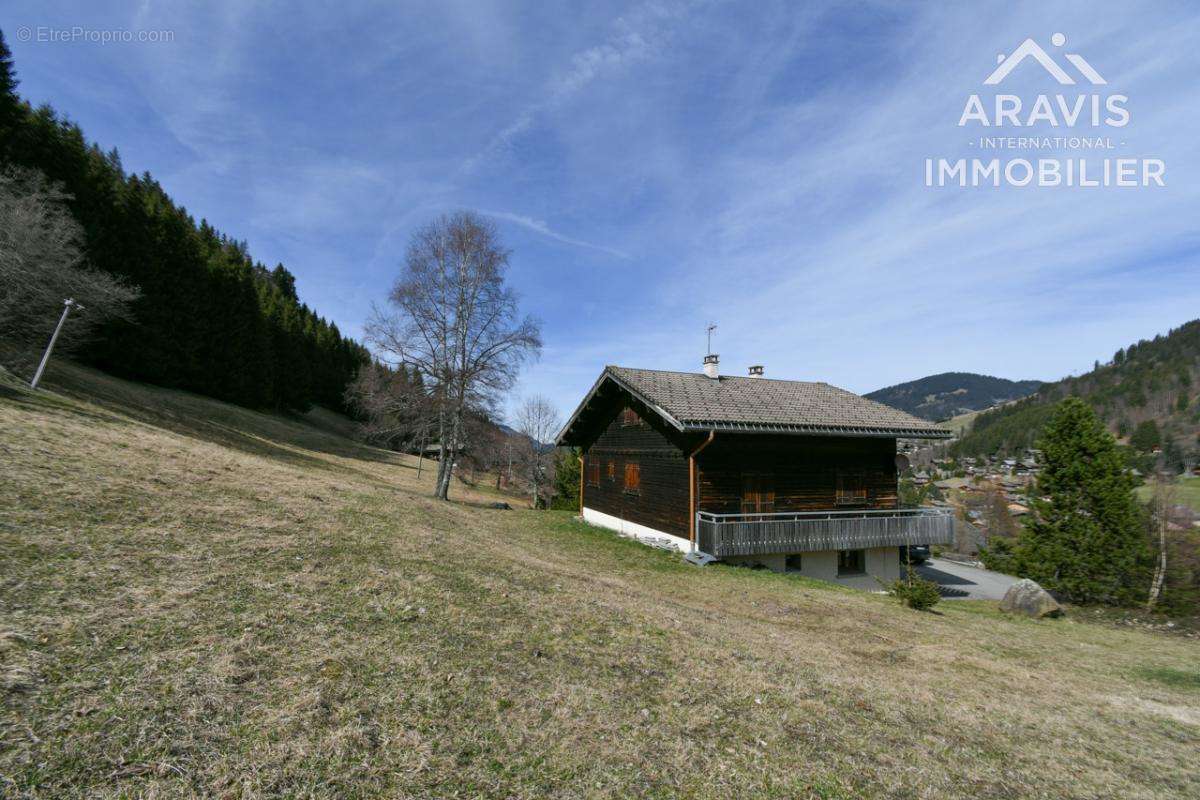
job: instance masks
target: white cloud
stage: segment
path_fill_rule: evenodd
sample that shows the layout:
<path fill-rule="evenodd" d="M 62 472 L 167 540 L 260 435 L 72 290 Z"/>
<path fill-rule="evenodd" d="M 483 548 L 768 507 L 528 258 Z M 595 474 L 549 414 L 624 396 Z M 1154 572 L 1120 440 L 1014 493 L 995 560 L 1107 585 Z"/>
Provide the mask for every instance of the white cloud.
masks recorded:
<path fill-rule="evenodd" d="M 614 31 L 601 43 L 576 52 L 569 59 L 569 67 L 549 78 L 539 98 L 518 113 L 514 118 L 489 140 L 482 150 L 465 160 L 458 171 L 464 175 L 472 174 L 491 158 L 508 148 L 513 140 L 533 127 L 539 117 L 561 106 L 584 90 L 593 82 L 608 73 L 616 73 L 626 66 L 659 54 L 671 31 L 669 26 L 687 15 L 694 8 L 704 4 L 709 0 L 693 0 L 689 2 L 667 2 L 652 0 L 617 18 L 612 25 Z"/>
<path fill-rule="evenodd" d="M 498 219 L 508 221 L 556 241 L 575 246 L 602 252 L 623 259 L 630 259 L 631 255 L 618 249 L 573 238 L 551 229 L 545 221 L 509 212 L 478 209 L 479 213 Z"/>

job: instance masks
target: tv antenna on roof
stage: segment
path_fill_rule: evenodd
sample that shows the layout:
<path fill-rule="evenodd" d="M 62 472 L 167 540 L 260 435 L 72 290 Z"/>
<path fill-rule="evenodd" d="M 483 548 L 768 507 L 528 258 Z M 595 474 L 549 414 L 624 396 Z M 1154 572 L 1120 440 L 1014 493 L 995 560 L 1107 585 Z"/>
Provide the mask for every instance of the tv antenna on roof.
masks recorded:
<path fill-rule="evenodd" d="M 711 341 L 712 333 L 717 328 L 716 324 L 710 322 L 707 327 L 707 355 L 712 353 Z"/>

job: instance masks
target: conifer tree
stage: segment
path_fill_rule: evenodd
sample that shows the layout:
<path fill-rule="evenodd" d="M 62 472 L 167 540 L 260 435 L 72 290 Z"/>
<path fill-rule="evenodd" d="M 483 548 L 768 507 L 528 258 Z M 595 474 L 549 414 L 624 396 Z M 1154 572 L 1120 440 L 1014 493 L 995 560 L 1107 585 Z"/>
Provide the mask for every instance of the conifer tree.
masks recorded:
<path fill-rule="evenodd" d="M 1161 433 L 1155 420 L 1149 419 L 1138 424 L 1130 439 L 1130 445 L 1139 452 L 1148 453 L 1161 445 L 1162 441 Z"/>
<path fill-rule="evenodd" d="M 82 130 L 45 106 L 34 111 L 16 95 L 17 81 L 8 48 L 0 31 L 0 160 L 38 170 L 72 197 L 67 206 L 83 230 L 87 264 L 142 290 L 127 319 L 111 319 L 79 354 L 84 361 L 124 377 L 194 391 L 252 407 L 273 405 L 281 409 L 303 410 L 316 401 L 344 411 L 343 388 L 369 359 L 369 353 L 299 301 L 294 278 L 281 263 L 270 271 L 254 263 L 245 244 L 220 233 L 203 220 L 198 223 L 149 174 L 125 175 L 118 154 L 87 142 Z"/>
<path fill-rule="evenodd" d="M 1148 584 L 1149 553 L 1144 516 L 1133 494 L 1135 481 L 1126 471 L 1115 442 L 1087 403 L 1077 398 L 1069 398 L 1058 404 L 1039 444 L 1043 454 L 1043 467 L 1037 481 L 1032 517 L 1013 548 L 1013 566 L 1021 574 L 1077 603 L 1127 604 L 1135 601 Z"/>
<path fill-rule="evenodd" d="M 20 101 L 16 91 L 18 83 L 13 65 L 10 51 L 4 39 L 3 32 L 0 30 L 0 159 L 7 160 L 8 156 L 7 150 L 23 115 Z"/>

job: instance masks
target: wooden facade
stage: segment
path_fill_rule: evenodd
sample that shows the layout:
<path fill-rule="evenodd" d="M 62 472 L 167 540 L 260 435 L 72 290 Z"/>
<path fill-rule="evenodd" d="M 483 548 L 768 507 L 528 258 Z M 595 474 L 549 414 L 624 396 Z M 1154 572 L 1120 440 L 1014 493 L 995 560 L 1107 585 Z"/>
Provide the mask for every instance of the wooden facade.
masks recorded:
<path fill-rule="evenodd" d="M 770 513 L 835 509 L 891 509 L 897 507 L 897 476 L 895 462 L 895 438 L 866 438 L 717 434 L 712 444 L 699 455 L 697 461 L 699 510 L 717 513 Z"/>
<path fill-rule="evenodd" d="M 684 450 L 686 438 L 671 430 L 660 420 L 627 403 L 611 409 L 610 421 L 584 450 L 583 504 L 588 508 L 687 539 L 690 532 L 688 481 L 688 461 Z"/>
<path fill-rule="evenodd" d="M 894 437 L 851 437 L 718 433 L 710 439 L 695 433 L 680 433 L 628 394 L 609 398 L 596 426 L 582 447 L 584 460 L 582 498 L 583 507 L 686 539 L 693 535 L 694 512 L 733 513 L 769 513 L 838 509 L 893 509 L 898 506 Z M 690 458 L 695 453 L 694 486 L 689 486 Z"/>

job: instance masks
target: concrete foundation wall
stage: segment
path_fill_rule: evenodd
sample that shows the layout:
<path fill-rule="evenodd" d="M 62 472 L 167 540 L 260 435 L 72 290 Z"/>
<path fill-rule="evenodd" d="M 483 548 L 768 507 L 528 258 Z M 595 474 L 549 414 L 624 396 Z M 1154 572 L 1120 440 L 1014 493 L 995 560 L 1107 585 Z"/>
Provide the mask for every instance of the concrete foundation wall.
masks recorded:
<path fill-rule="evenodd" d="M 865 554 L 865 574 L 857 575 L 839 576 L 837 572 L 838 551 L 807 552 L 800 554 L 801 567 L 798 573 L 804 576 L 839 584 L 866 591 L 879 591 L 884 588 L 880 583 L 888 584 L 902 576 L 898 547 L 893 546 L 866 549 Z M 777 572 L 791 571 L 786 566 L 787 556 L 783 554 L 731 557 L 723 559 L 726 563 L 752 565 L 759 565 Z"/>
<path fill-rule="evenodd" d="M 647 544 L 670 544 L 680 551 L 686 553 L 692 548 L 689 540 L 672 534 L 613 516 L 585 506 L 582 515 L 584 521 L 590 524 L 609 529 L 627 537 L 636 539 Z"/>

